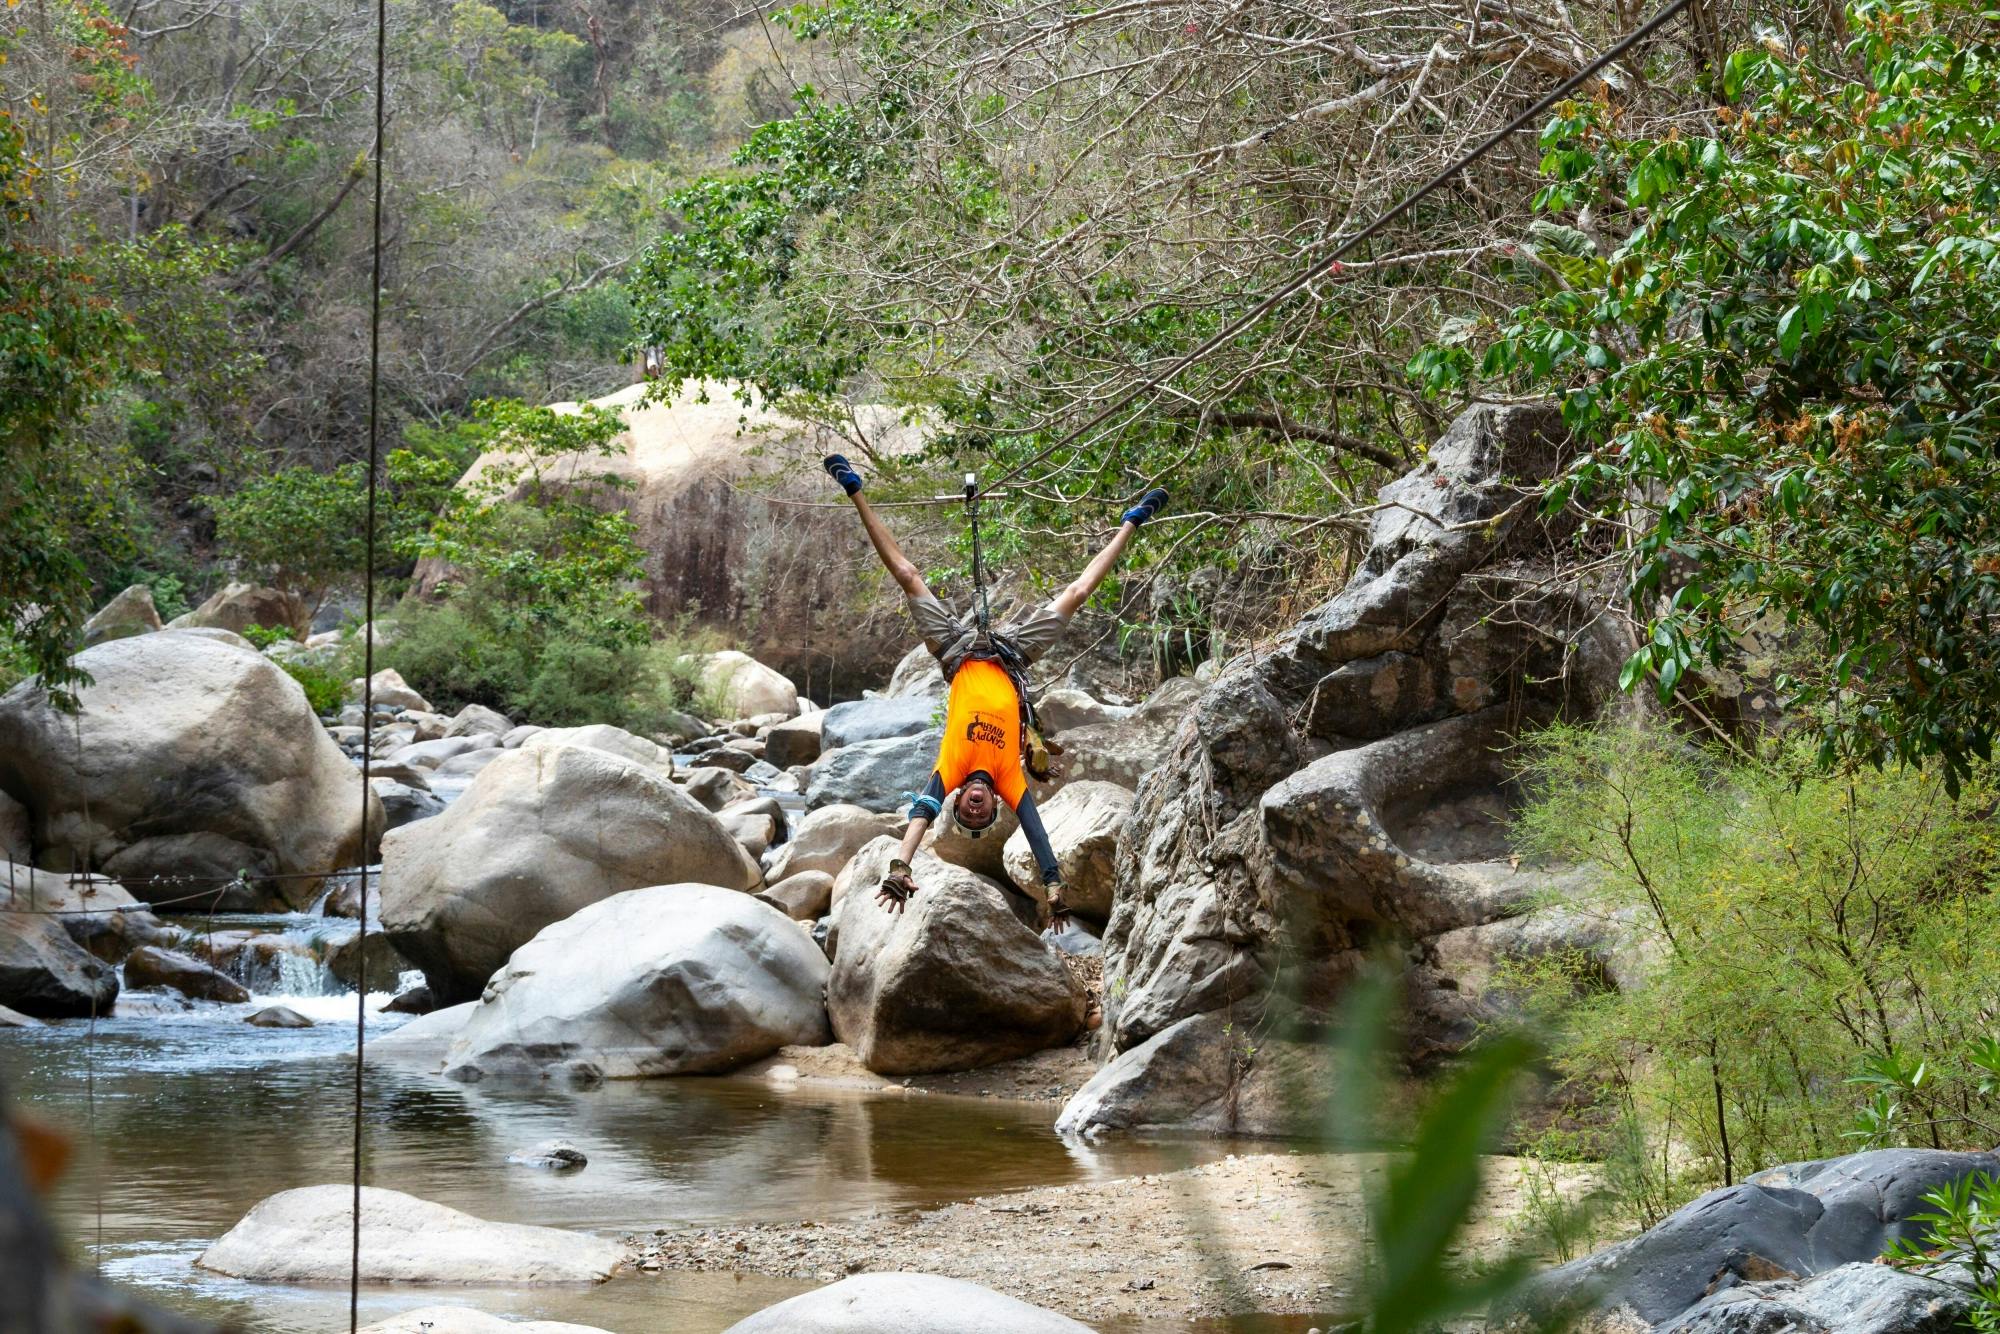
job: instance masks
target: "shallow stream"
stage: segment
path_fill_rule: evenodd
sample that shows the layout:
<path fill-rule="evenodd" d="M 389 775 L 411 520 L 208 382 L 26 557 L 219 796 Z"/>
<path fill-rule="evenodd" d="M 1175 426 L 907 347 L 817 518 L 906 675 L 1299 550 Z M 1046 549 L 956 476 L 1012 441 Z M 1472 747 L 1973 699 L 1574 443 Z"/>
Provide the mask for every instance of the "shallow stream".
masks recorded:
<path fill-rule="evenodd" d="M 1168 1170 L 1216 1158 L 1233 1147 L 1218 1141 L 1117 1142 L 1086 1148 L 1050 1133 L 1056 1106 L 769 1085 L 745 1079 L 678 1079 L 615 1084 L 593 1091 L 474 1088 L 371 1061 L 363 1119 L 366 1180 L 494 1219 L 607 1233 L 723 1223 L 817 1219 L 922 1207 L 1007 1190 Z M 259 996 L 253 1003 L 109 1020 L 0 1032 L 0 1075 L 17 1101 L 75 1134 L 82 1149 L 55 1202 L 60 1223 L 78 1256 L 168 1305 L 274 1334 L 321 1334 L 346 1327 L 346 1291 L 245 1284 L 194 1270 L 193 1257 L 268 1194 L 291 1187 L 348 1180 L 352 1130 L 354 995 Z M 592 1290 L 371 1289 L 362 1296 L 362 1322 L 414 1306 L 464 1302 L 498 1313 L 577 1322 L 624 1334 L 707 1334 L 813 1284 L 760 1276 L 626 1274 Z M 1193 1323 L 1177 1320 L 1106 1326 L 1106 1334 L 1203 1330 L 1243 1333 L 1305 1329 L 1303 1319 Z M 588 1168 L 564 1175 L 508 1163 L 508 1155 L 560 1137 L 588 1154 Z M 241 1022 L 250 1011 L 281 1002 L 317 1021 L 310 1030 L 261 1029 Z M 387 1032 L 405 1020 L 376 1014 L 369 1032 Z"/>

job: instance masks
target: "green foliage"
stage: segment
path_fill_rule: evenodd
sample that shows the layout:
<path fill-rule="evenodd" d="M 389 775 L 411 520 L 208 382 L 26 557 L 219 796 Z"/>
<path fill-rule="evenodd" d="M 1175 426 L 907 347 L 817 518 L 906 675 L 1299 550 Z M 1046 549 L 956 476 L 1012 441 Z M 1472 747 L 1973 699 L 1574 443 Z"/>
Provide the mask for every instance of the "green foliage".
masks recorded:
<path fill-rule="evenodd" d="M 1993 797 L 1982 770 L 1955 801 L 1938 780 L 1907 771 L 1826 776 L 1795 746 L 1755 762 L 1686 748 L 1669 737 L 1630 728 L 1596 731 L 1556 727 L 1523 743 L 1523 779 L 1533 798 L 1516 825 L 1520 850 L 1587 868 L 1594 888 L 1564 891 L 1563 907 L 1625 936 L 1623 973 L 1644 975 L 1640 986 L 1613 990 L 1593 960 L 1561 951 L 1521 968 L 1514 981 L 1558 1029 L 1556 1066 L 1645 1149 L 1617 1149 L 1627 1169 L 1653 1164 L 1622 1184 L 1646 1211 L 1711 1181 L 1736 1179 L 1765 1166 L 1852 1151 L 1857 1142 L 1951 1146 L 1990 1143 L 1994 1081 L 1989 1002 L 2000 981 L 2000 901 L 1993 892 L 1997 847 L 1985 812 Z"/>
<path fill-rule="evenodd" d="M 1415 363 L 1440 388 L 1483 377 L 1562 396 L 1567 419 L 1590 447 L 1549 499 L 1552 507 L 1579 500 L 1635 527 L 1633 593 L 1659 612 L 1625 676 L 1630 685 L 1652 672 L 1667 697 L 1694 662 L 1727 656 L 1736 618 L 1773 608 L 1824 637 L 1823 667 L 1781 683 L 1819 735 L 1822 761 L 1940 761 L 1952 788 L 1989 757 L 2000 718 L 2000 666 L 1989 630 L 2000 608 L 2000 171 L 2000 50 L 1991 41 L 1991 16 L 1963 0 L 1871 0 L 1852 9 L 1848 58 L 1794 50 L 1776 36 L 1731 58 L 1715 136 L 1627 138 L 1607 103 L 1566 104 L 1544 134 L 1545 209 L 1630 235 L 1606 256 L 1559 228 L 1533 247 L 1546 295 L 1519 312 L 1475 360 L 1476 333 L 1461 327 Z"/>
<path fill-rule="evenodd" d="M 346 702 L 347 675 L 337 661 L 329 663 L 310 656 L 294 655 L 278 659 L 277 665 L 300 684 L 314 712 L 322 716 L 336 715 Z"/>
<path fill-rule="evenodd" d="M 1984 1173 L 1975 1173 L 1952 1185 L 1939 1187 L 1922 1197 L 1929 1208 L 1911 1218 L 1927 1230 L 1921 1241 L 1900 1240 L 1890 1245 L 1885 1258 L 1901 1267 L 1936 1277 L 1969 1293 L 1973 1300 L 1969 1314 L 1971 1327 L 1981 1334 L 2000 1332 L 2000 1244 L 2000 1183 Z"/>
<path fill-rule="evenodd" d="M 366 567 L 366 466 L 355 463 L 326 474 L 307 467 L 286 468 L 253 479 L 231 495 L 213 500 L 218 545 L 269 585 L 297 592 L 311 607 L 319 605 L 331 589 L 356 577 Z"/>

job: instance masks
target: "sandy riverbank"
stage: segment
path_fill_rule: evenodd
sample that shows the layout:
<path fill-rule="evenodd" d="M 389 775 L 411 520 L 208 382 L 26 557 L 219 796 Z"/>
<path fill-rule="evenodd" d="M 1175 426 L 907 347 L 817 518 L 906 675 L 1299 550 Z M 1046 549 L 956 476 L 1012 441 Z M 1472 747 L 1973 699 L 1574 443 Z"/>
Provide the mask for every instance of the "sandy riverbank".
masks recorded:
<path fill-rule="evenodd" d="M 1176 1172 L 1007 1193 L 931 1210 L 848 1220 L 690 1229 L 632 1237 L 642 1266 L 685 1271 L 736 1271 L 824 1281 L 867 1270 L 916 1270 L 974 1281 L 1089 1322 L 1148 1317 L 1203 1317 L 1241 1312 L 1334 1313 L 1347 1307 L 1357 1282 L 1364 1224 L 1364 1190 L 1388 1160 L 1384 1155 L 1331 1155 L 1276 1152 L 1240 1156 Z M 1468 1262 L 1505 1249 L 1523 1197 L 1518 1159 L 1493 1159 L 1477 1225 L 1466 1241 Z"/>

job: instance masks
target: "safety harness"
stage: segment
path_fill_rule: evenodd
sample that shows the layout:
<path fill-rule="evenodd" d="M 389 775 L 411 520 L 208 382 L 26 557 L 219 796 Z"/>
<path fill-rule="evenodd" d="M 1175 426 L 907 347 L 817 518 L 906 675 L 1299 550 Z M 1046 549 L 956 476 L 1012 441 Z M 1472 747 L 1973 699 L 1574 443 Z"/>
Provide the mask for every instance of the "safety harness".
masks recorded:
<path fill-rule="evenodd" d="M 1014 643 L 992 627 L 983 570 L 980 525 L 980 491 L 975 473 L 965 474 L 963 497 L 971 536 L 975 629 L 971 645 L 961 651 L 955 647 L 950 655 L 960 665 L 969 660 L 989 661 L 1001 666 L 1015 686 L 1019 703 L 1024 766 L 1029 774 L 1039 781 L 1051 781 L 1057 774 L 1051 759 L 1063 753 L 1061 747 L 1046 739 L 1040 732 L 1030 691 L 1027 660 Z"/>

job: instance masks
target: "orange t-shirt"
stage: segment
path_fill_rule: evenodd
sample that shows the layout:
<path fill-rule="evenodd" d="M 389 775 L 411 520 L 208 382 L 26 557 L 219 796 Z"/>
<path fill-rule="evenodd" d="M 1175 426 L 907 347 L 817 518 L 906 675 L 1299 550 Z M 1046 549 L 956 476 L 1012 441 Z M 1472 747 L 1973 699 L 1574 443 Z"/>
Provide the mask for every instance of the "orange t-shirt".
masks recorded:
<path fill-rule="evenodd" d="M 1012 807 L 1017 807 L 1028 786 L 1022 766 L 1019 695 L 1006 669 L 994 662 L 976 659 L 965 662 L 951 680 L 946 723 L 936 769 L 947 794 L 977 770 L 985 770 L 993 779 L 996 792 Z"/>

